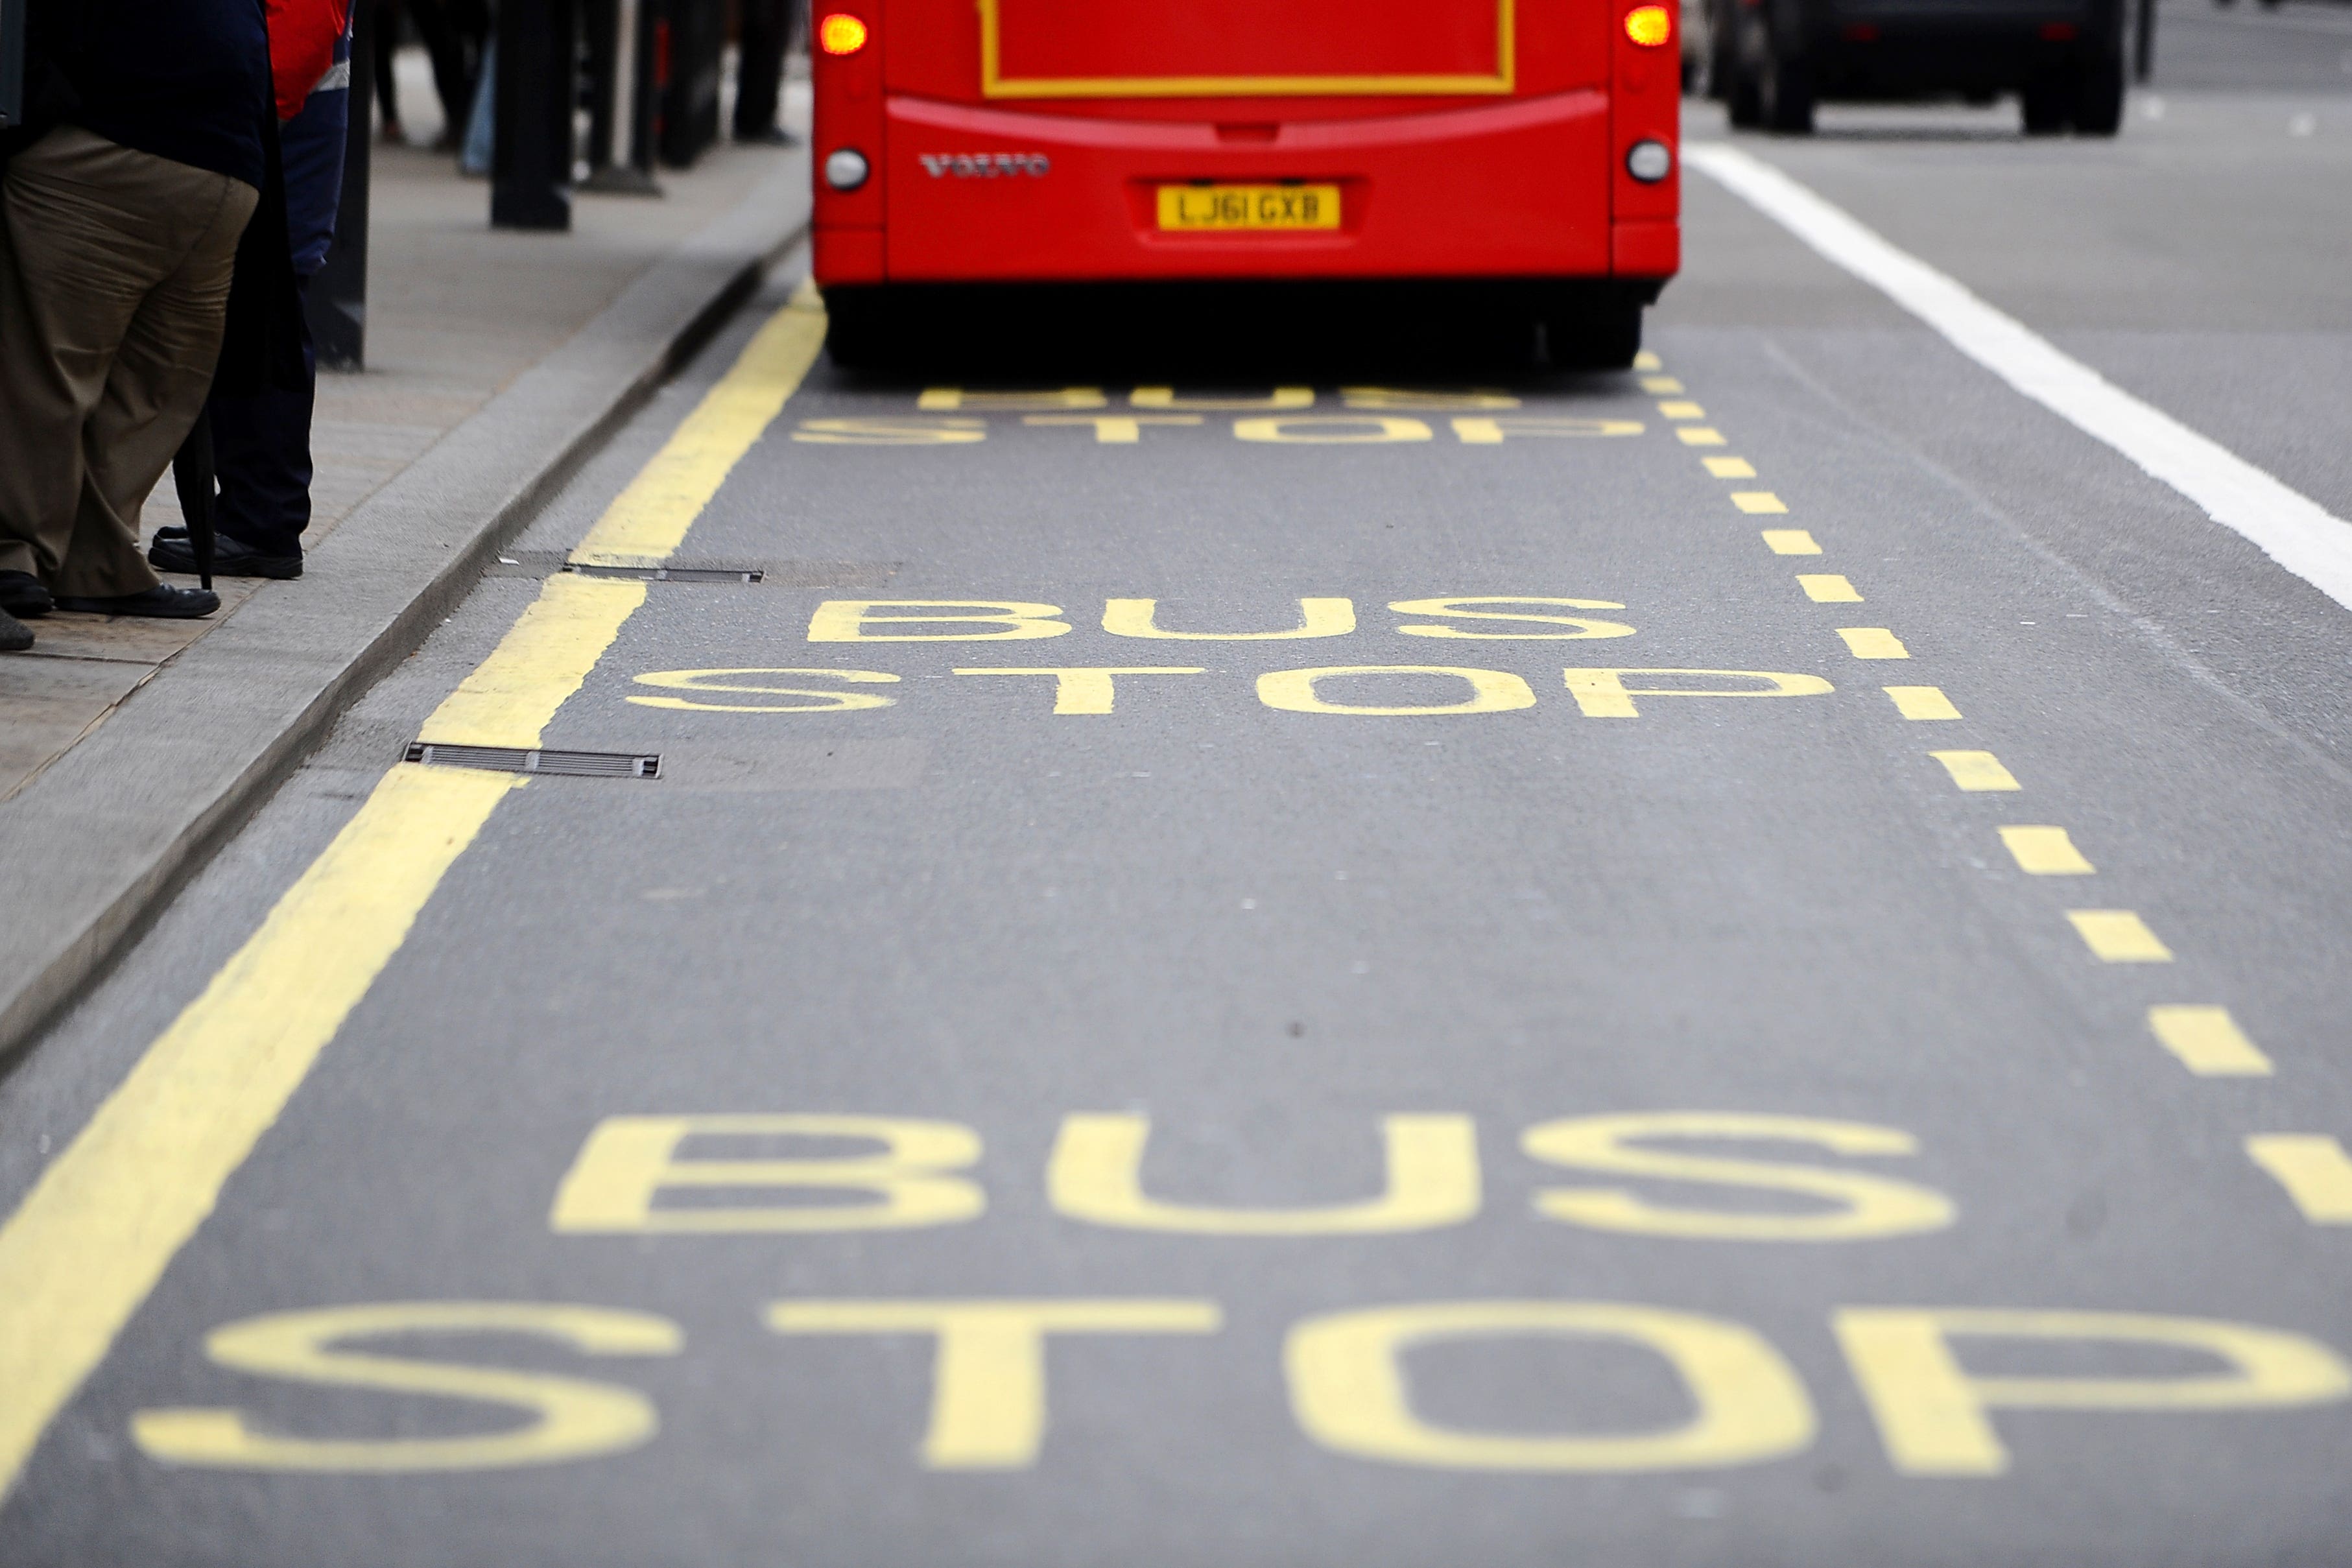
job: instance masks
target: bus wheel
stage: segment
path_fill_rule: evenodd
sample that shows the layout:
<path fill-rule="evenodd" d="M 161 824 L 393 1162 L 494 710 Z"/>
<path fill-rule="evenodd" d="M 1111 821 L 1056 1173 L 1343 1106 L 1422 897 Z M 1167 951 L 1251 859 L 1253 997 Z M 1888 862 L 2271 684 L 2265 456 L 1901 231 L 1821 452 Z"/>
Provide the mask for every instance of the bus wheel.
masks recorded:
<path fill-rule="evenodd" d="M 2120 43 L 2084 64 L 2073 96 L 2071 117 L 2074 128 L 2080 134 L 2110 137 L 2118 133 L 2123 117 L 2126 89 L 2123 57 Z"/>
<path fill-rule="evenodd" d="M 2054 71 L 2040 74 L 2028 81 L 2021 93 L 2022 129 L 2028 136 L 2055 135 L 2064 131 L 2074 110 L 2074 83 L 2071 74 Z"/>
<path fill-rule="evenodd" d="M 1546 340 L 1549 360 L 1555 368 L 1571 370 L 1621 370 L 1630 368 L 1640 350 L 1643 308 L 1637 299 L 1610 295 L 1581 300 L 1574 307 L 1556 311 L 1546 319 Z"/>

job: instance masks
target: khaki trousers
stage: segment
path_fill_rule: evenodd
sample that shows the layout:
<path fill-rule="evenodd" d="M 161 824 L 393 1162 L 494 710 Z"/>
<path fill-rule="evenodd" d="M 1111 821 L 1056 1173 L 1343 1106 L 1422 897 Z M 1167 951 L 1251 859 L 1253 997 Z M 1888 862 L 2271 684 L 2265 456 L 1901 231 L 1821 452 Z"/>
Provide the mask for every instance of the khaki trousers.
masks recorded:
<path fill-rule="evenodd" d="M 236 248 L 259 193 L 236 179 L 125 148 L 77 127 L 59 127 L 8 162 L 0 192 L 0 570 L 32 572 L 60 595 L 106 596 L 140 592 L 159 581 L 139 553 L 139 510 L 202 410 L 218 356 Z"/>

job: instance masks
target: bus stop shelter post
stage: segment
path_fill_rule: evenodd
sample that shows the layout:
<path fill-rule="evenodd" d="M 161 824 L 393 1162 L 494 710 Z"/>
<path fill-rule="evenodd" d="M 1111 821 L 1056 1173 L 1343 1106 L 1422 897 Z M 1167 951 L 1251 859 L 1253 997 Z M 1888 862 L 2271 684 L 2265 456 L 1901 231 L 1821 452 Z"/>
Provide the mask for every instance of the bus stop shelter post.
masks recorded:
<path fill-rule="evenodd" d="M 375 6 L 362 4 L 357 7 L 351 49 L 343 172 L 333 238 L 320 272 L 310 281 L 304 300 L 307 321 L 320 368 L 355 372 L 364 368 L 364 356 L 373 106 Z"/>
<path fill-rule="evenodd" d="M 490 220 L 493 227 L 568 230 L 571 226 L 571 185 L 572 172 L 572 111 L 577 92 L 575 0 L 503 0 L 498 11 Z"/>

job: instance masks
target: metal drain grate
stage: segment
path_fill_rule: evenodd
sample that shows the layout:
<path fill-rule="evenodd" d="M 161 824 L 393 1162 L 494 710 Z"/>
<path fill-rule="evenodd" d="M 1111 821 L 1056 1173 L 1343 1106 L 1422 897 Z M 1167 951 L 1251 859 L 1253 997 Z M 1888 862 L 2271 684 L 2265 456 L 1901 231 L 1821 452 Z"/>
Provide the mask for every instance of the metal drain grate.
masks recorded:
<path fill-rule="evenodd" d="M 611 778 L 659 778 L 661 763 L 659 754 L 625 753 L 429 743 L 419 741 L 408 744 L 403 760 L 415 763 L 510 773 Z"/>
<path fill-rule="evenodd" d="M 765 574 L 761 569 L 682 567 L 639 567 L 565 563 L 562 572 L 592 577 L 662 582 L 761 584 Z"/>

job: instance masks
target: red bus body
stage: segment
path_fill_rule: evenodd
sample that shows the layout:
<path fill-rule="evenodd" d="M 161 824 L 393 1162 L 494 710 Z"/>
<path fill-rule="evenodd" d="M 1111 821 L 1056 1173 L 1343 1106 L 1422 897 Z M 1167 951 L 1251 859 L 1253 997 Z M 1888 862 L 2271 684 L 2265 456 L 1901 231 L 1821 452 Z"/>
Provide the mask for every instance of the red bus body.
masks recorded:
<path fill-rule="evenodd" d="M 1654 290 L 1679 265 L 1679 51 L 1674 37 L 1637 44 L 1626 23 L 1633 0 L 814 0 L 815 17 L 853 16 L 866 28 L 863 47 L 844 55 L 815 48 L 815 272 L 820 286 L 1236 279 L 1620 279 Z M 1217 184 L 1338 188 L 1339 214 L 1323 228 L 1168 232 L 1160 224 L 1160 188 Z M 1645 141 L 1669 150 L 1664 178 L 1636 179 L 1627 154 Z M 828 158 L 847 148 L 869 171 L 852 190 L 827 182 Z"/>

